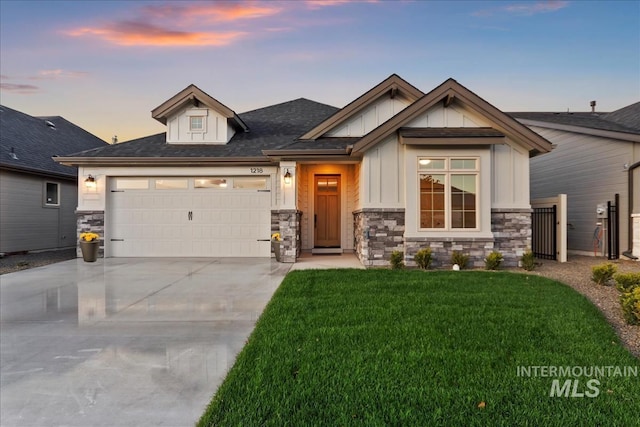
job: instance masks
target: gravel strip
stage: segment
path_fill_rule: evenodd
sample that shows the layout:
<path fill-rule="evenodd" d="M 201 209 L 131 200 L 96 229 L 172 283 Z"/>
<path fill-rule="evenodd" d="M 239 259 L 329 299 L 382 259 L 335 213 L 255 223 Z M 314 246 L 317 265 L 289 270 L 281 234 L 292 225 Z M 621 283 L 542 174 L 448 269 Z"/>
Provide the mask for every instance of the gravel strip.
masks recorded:
<path fill-rule="evenodd" d="M 609 261 L 604 259 L 584 256 L 572 256 L 567 263 L 560 263 L 553 261 L 538 261 L 538 266 L 531 274 L 537 275 L 549 278 L 565 283 L 586 297 L 599 308 L 618 335 L 623 343 L 636 357 L 640 358 L 640 326 L 628 325 L 624 320 L 619 301 L 620 292 L 613 286 L 601 286 L 594 284 L 591 280 L 591 268 L 596 265 L 602 264 Z M 76 258 L 76 248 L 69 249 L 12 255 L 0 258 L 0 275 L 8 273 L 41 266 Z M 619 260 L 611 262 L 617 266 L 618 272 L 640 272 L 640 262 Z M 518 269 L 522 273 L 524 270 Z"/>

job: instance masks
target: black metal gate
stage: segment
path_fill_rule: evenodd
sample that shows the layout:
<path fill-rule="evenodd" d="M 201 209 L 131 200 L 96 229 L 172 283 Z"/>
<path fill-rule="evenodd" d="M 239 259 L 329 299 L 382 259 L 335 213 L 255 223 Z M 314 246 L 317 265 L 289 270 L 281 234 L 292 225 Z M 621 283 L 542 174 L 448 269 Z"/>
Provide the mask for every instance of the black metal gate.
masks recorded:
<path fill-rule="evenodd" d="M 619 194 L 615 194 L 614 202 L 612 205 L 611 201 L 607 201 L 607 237 L 608 259 L 611 260 L 619 259 Z"/>
<path fill-rule="evenodd" d="M 532 214 L 532 251 L 537 258 L 555 260 L 557 259 L 556 237 L 557 231 L 557 205 L 551 207 L 539 208 L 534 208 Z"/>

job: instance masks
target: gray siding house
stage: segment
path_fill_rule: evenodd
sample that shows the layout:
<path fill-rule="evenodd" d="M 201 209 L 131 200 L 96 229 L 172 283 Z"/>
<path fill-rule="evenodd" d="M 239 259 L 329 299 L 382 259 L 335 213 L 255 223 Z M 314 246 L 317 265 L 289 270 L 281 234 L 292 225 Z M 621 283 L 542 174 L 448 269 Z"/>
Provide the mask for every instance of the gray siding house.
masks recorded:
<path fill-rule="evenodd" d="M 640 101 L 610 113 L 583 112 L 579 113 L 543 113 L 535 112 L 509 113 L 514 117 L 554 144 L 554 149 L 549 153 L 531 159 L 530 170 L 532 199 L 551 197 L 561 193 L 568 194 L 568 249 L 571 254 L 600 255 L 607 236 L 603 233 L 598 247 L 599 230 L 595 229 L 599 220 L 596 212 L 598 205 L 614 201 L 615 195 L 619 193 L 619 253 L 629 257 L 640 257 Z"/>
<path fill-rule="evenodd" d="M 61 117 L 34 117 L 0 105 L 0 254 L 63 248 L 76 246 L 77 169 L 54 162 L 51 157 L 105 146 L 105 142 Z"/>

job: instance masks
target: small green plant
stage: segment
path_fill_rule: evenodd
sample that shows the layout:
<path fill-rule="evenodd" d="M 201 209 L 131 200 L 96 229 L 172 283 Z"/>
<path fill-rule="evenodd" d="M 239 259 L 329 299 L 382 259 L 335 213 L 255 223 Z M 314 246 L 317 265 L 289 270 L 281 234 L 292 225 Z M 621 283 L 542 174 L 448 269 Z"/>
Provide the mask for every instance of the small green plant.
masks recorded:
<path fill-rule="evenodd" d="M 414 256 L 414 260 L 420 269 L 429 269 L 432 261 L 432 250 L 429 248 L 423 248 L 418 251 Z"/>
<path fill-rule="evenodd" d="M 592 275 L 591 280 L 599 285 L 607 285 L 608 283 L 613 277 L 617 270 L 616 266 L 610 263 L 606 263 L 596 266 L 592 267 Z"/>
<path fill-rule="evenodd" d="M 624 317 L 627 323 L 633 325 L 640 325 L 640 287 L 636 287 L 630 292 L 626 292 L 622 294 L 620 300 Z"/>
<path fill-rule="evenodd" d="M 527 271 L 533 271 L 536 267 L 534 254 L 531 250 L 527 250 L 523 255 L 521 259 L 522 267 Z"/>
<path fill-rule="evenodd" d="M 403 252 L 396 250 L 391 253 L 391 257 L 390 260 L 392 269 L 403 269 L 404 267 L 404 256 Z"/>
<path fill-rule="evenodd" d="M 469 255 L 467 255 L 457 251 L 453 251 L 451 257 L 451 261 L 452 265 L 458 264 L 457 265 L 461 268 L 459 269 L 464 269 L 466 266 L 469 260 Z"/>
<path fill-rule="evenodd" d="M 485 269 L 488 270 L 497 270 L 503 260 L 503 256 L 499 251 L 494 251 L 488 255 L 485 259 Z"/>
<path fill-rule="evenodd" d="M 616 282 L 616 288 L 620 291 L 624 293 L 633 291 L 634 288 L 640 287 L 640 273 L 622 273 L 614 275 L 614 279 Z"/>

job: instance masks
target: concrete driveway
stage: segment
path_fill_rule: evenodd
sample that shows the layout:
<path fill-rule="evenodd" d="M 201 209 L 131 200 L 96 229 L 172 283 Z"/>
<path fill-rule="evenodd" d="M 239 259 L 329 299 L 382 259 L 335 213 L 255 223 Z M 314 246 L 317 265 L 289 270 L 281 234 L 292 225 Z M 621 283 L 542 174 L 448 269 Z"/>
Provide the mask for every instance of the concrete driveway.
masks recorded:
<path fill-rule="evenodd" d="M 0 276 L 0 425 L 5 426 L 191 426 L 198 419 L 246 341 L 262 311 L 290 267 L 267 259 L 102 259 L 95 263 L 74 260 Z"/>

